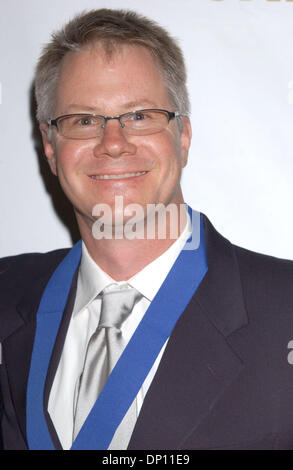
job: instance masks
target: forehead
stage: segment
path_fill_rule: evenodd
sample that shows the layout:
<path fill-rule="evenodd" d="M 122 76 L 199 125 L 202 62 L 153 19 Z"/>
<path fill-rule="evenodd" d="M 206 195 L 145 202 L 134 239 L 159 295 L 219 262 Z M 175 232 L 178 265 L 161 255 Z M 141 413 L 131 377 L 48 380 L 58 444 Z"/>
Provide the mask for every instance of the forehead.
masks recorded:
<path fill-rule="evenodd" d="M 76 104 L 93 107 L 98 111 L 106 111 L 106 109 L 115 108 L 115 112 L 124 111 L 129 103 L 135 103 L 148 106 L 159 107 L 165 107 L 169 105 L 168 95 L 160 67 L 157 60 L 146 48 L 139 46 L 119 45 L 109 56 L 100 44 L 86 47 L 77 52 L 68 52 L 61 63 L 59 79 L 57 88 L 56 105 L 59 112 L 68 112 L 68 108 Z"/>

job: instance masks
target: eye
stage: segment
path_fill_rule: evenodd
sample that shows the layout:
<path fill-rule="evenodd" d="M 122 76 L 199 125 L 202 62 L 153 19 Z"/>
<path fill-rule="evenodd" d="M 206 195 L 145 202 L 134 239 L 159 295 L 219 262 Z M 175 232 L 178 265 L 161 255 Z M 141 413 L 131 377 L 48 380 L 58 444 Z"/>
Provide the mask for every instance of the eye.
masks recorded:
<path fill-rule="evenodd" d="M 139 112 L 136 112 L 132 115 L 132 119 L 135 121 L 140 121 L 145 120 L 149 117 L 147 113 L 138 111 Z"/>
<path fill-rule="evenodd" d="M 94 118 L 90 116 L 87 116 L 80 118 L 76 123 L 80 125 L 85 127 L 88 126 L 94 125 L 96 122 Z"/>

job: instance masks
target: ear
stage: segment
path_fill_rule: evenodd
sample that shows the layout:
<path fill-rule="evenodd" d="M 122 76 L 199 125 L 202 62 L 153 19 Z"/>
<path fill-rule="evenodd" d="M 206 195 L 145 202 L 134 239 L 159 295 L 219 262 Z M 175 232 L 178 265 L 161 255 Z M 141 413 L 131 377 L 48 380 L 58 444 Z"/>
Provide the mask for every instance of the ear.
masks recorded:
<path fill-rule="evenodd" d="M 49 164 L 51 170 L 54 175 L 57 176 L 57 171 L 56 156 L 54 146 L 52 142 L 48 137 L 48 125 L 44 123 L 40 124 L 40 129 L 42 136 L 44 151 Z"/>
<path fill-rule="evenodd" d="M 187 163 L 188 159 L 189 147 L 190 149 L 192 134 L 192 130 L 190 120 L 187 116 L 183 116 L 181 117 L 182 121 L 181 142 L 181 155 L 182 167 L 185 167 Z"/>

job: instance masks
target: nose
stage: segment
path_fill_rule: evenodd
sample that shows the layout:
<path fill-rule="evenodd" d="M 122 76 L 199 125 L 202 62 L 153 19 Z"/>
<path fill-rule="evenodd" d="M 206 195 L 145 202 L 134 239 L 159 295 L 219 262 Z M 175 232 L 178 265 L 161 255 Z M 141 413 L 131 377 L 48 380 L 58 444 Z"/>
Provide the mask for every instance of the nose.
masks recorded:
<path fill-rule="evenodd" d="M 101 155 L 106 155 L 115 158 L 119 157 L 125 154 L 134 154 L 136 151 L 136 146 L 129 139 L 127 135 L 122 128 L 118 119 L 115 119 L 106 121 L 104 130 L 95 147 L 94 154 L 97 158 Z"/>

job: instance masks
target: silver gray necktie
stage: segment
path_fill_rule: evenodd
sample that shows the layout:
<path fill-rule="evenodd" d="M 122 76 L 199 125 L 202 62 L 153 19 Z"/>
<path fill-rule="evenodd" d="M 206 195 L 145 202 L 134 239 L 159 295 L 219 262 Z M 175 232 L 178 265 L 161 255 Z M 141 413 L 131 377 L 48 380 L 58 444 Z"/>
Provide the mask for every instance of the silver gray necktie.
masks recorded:
<path fill-rule="evenodd" d="M 122 335 L 121 326 L 132 310 L 135 304 L 142 296 L 136 289 L 131 288 L 126 284 L 120 286 L 116 285 L 112 285 L 103 290 L 99 325 L 89 341 L 85 358 L 83 372 L 80 380 L 80 384 L 75 413 L 73 437 L 75 439 L 78 433 L 100 393 L 107 379 L 119 358 L 126 344 Z"/>

